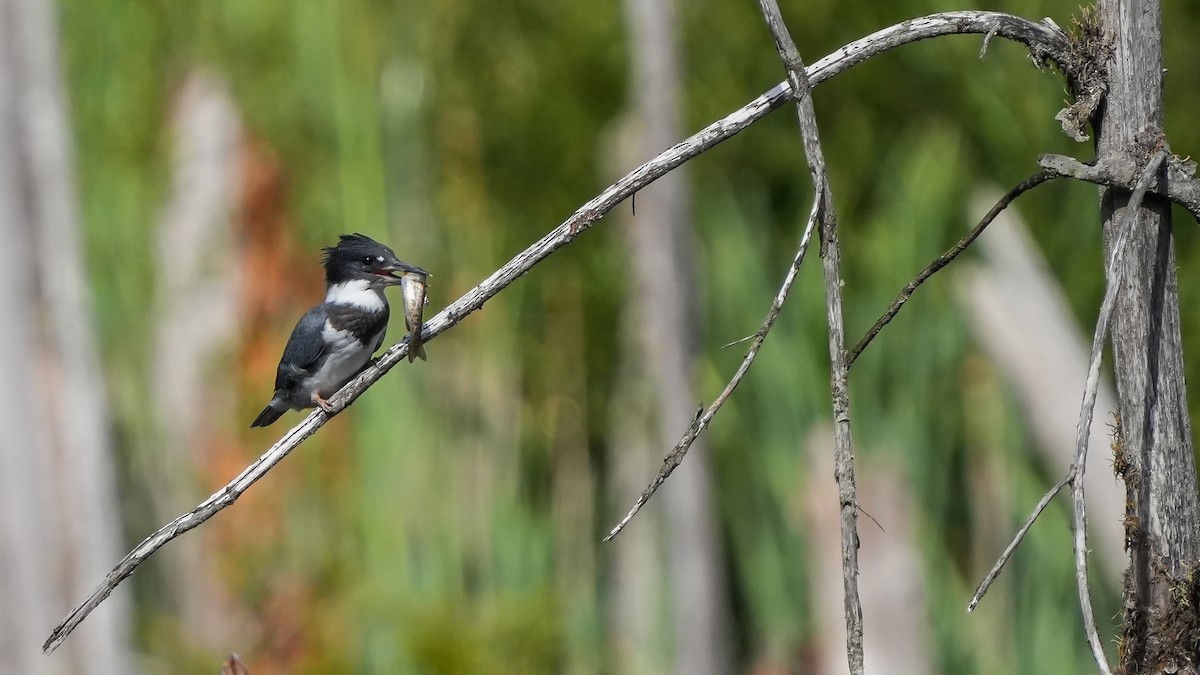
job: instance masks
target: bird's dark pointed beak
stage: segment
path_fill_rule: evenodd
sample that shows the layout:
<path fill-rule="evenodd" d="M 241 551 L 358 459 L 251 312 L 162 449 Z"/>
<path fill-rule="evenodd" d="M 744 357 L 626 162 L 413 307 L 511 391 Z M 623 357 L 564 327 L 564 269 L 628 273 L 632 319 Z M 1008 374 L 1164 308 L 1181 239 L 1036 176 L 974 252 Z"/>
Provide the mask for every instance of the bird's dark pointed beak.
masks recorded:
<path fill-rule="evenodd" d="M 417 274 L 425 276 L 430 275 L 427 271 L 419 267 L 400 261 L 396 261 L 393 265 L 396 271 Z"/>
<path fill-rule="evenodd" d="M 386 274 L 382 277 L 391 285 L 397 285 L 401 283 L 404 275 L 409 274 L 416 274 L 428 277 L 429 273 L 423 269 L 396 259 L 381 269 Z"/>

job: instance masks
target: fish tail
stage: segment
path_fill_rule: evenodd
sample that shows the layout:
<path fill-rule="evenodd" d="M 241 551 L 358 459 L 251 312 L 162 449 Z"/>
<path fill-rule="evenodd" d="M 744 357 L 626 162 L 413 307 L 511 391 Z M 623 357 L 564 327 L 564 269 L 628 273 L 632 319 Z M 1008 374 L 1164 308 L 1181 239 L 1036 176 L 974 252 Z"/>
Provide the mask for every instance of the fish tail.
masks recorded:
<path fill-rule="evenodd" d="M 415 344 L 410 341 L 408 355 L 408 360 L 410 363 L 414 362 L 416 358 L 420 358 L 423 361 L 427 361 L 426 353 L 422 342 L 415 342 Z"/>

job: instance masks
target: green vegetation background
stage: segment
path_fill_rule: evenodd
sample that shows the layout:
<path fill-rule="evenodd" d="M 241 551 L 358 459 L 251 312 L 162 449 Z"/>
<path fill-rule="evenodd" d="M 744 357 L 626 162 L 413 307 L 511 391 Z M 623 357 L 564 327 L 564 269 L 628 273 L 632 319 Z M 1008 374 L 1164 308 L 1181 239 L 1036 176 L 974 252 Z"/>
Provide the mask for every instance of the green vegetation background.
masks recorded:
<path fill-rule="evenodd" d="M 226 77 L 249 130 L 279 155 L 295 250 L 313 253 L 296 278 L 317 276 L 316 251 L 341 232 L 362 231 L 385 238 L 406 258 L 435 272 L 431 309 L 443 307 L 615 179 L 613 133 L 627 111 L 628 41 L 619 2 L 439 0 L 435 2 L 62 0 L 60 15 L 76 142 L 90 272 L 124 462 L 162 451 L 146 409 L 155 287 L 153 235 L 167 187 L 170 101 L 188 70 L 201 65 Z M 278 622 L 235 646 L 259 672 L 604 672 L 616 667 L 606 629 L 606 586 L 612 547 L 597 542 L 633 496 L 605 489 L 605 466 L 622 458 L 606 441 L 624 281 L 625 243 L 613 225 L 602 223 L 429 347 L 430 362 L 397 370 L 251 492 L 280 504 L 270 528 L 228 511 L 213 522 L 242 532 L 205 540 L 230 594 L 251 619 Z M 955 301 L 952 268 L 926 286 L 856 365 L 852 380 L 854 427 L 864 463 L 887 452 L 916 495 L 935 659 L 944 673 L 1081 672 L 1088 663 L 1078 619 L 1063 501 L 1050 508 L 976 617 L 962 614 L 970 592 L 996 552 L 972 547 L 978 504 L 969 486 L 986 470 L 1012 509 L 1001 520 L 1015 525 L 1054 478 L 1034 453 L 1011 394 L 972 341 Z M 1009 186 L 1032 172 L 1040 151 L 1090 156 L 1091 145 L 1068 142 L 1052 117 L 1066 98 L 1061 77 L 1033 68 L 1021 47 L 996 40 L 981 62 L 978 36 L 907 45 L 817 88 L 815 99 L 843 226 L 848 333 L 859 336 L 907 280 L 975 220 L 965 201 L 980 186 Z M 745 668 L 763 659 L 789 660 L 807 649 L 813 633 L 810 550 L 794 508 L 809 470 L 800 443 L 812 424 L 828 417 L 826 341 L 818 265 L 810 265 L 755 368 L 710 432 L 717 496 L 736 610 L 737 648 Z M 742 354 L 717 347 L 755 330 L 788 263 L 811 195 L 791 109 L 771 117 L 692 163 L 705 348 L 697 399 L 711 400 Z M 686 129 L 696 130 L 770 88 L 783 74 L 754 1 L 699 0 L 680 4 L 686 55 Z M 1102 289 L 1095 189 L 1052 182 L 1019 204 L 1083 324 L 1091 326 Z M 926 13 L 967 8 L 949 0 L 783 2 L 793 33 L 808 61 L 885 25 Z M 1200 19 L 1197 3 L 1166 3 L 1167 129 L 1178 153 L 1200 147 L 1194 116 L 1200 85 L 1193 35 Z M 181 631 L 157 591 L 181 582 L 150 570 L 136 580 L 138 645 L 163 672 L 212 673 L 219 658 Z M 1189 372 L 1197 382 L 1196 224 L 1180 215 L 1177 241 Z M 251 460 L 277 433 L 241 431 L 269 393 L 266 380 L 233 390 L 238 415 L 223 422 Z M 988 7 L 1069 25 L 1075 4 L 1008 0 Z M 158 525 L 144 513 L 136 485 L 124 486 L 131 542 Z M 1116 590 L 1100 592 L 1101 632 L 1114 633 Z M 219 483 L 205 478 L 177 502 L 186 509 Z M 646 656 L 647 672 L 665 671 L 670 648 Z M 280 578 L 297 590 L 280 611 Z M 293 319 L 283 316 L 275 330 L 280 344 Z M 293 641 L 267 639 L 287 629 Z"/>

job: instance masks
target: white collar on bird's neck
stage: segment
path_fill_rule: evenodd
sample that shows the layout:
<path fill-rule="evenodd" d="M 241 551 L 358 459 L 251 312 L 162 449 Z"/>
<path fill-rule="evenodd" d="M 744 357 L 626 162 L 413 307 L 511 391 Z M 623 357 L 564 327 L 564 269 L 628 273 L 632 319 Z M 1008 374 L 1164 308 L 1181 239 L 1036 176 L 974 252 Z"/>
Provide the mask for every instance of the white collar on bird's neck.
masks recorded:
<path fill-rule="evenodd" d="M 372 312 L 382 310 L 388 305 L 381 289 L 373 288 L 367 279 L 351 279 L 328 286 L 325 303 L 353 307 Z"/>

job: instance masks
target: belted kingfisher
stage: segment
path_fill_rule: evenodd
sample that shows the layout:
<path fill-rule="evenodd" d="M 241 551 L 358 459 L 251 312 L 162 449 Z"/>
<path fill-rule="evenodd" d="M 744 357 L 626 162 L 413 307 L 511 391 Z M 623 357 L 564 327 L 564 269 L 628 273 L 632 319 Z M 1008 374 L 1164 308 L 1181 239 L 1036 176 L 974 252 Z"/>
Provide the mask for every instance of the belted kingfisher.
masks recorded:
<path fill-rule="evenodd" d="M 326 398 L 334 394 L 361 371 L 384 340 L 390 311 L 384 290 L 387 286 L 400 285 L 405 274 L 429 275 L 424 269 L 402 262 L 390 248 L 358 233 L 350 235 L 341 235 L 336 246 L 323 248 L 327 289 L 324 302 L 306 312 L 293 330 L 278 366 L 274 394 L 270 402 L 252 423 L 250 427 L 264 427 L 273 423 L 287 410 L 320 407 L 327 412 L 332 411 Z"/>

